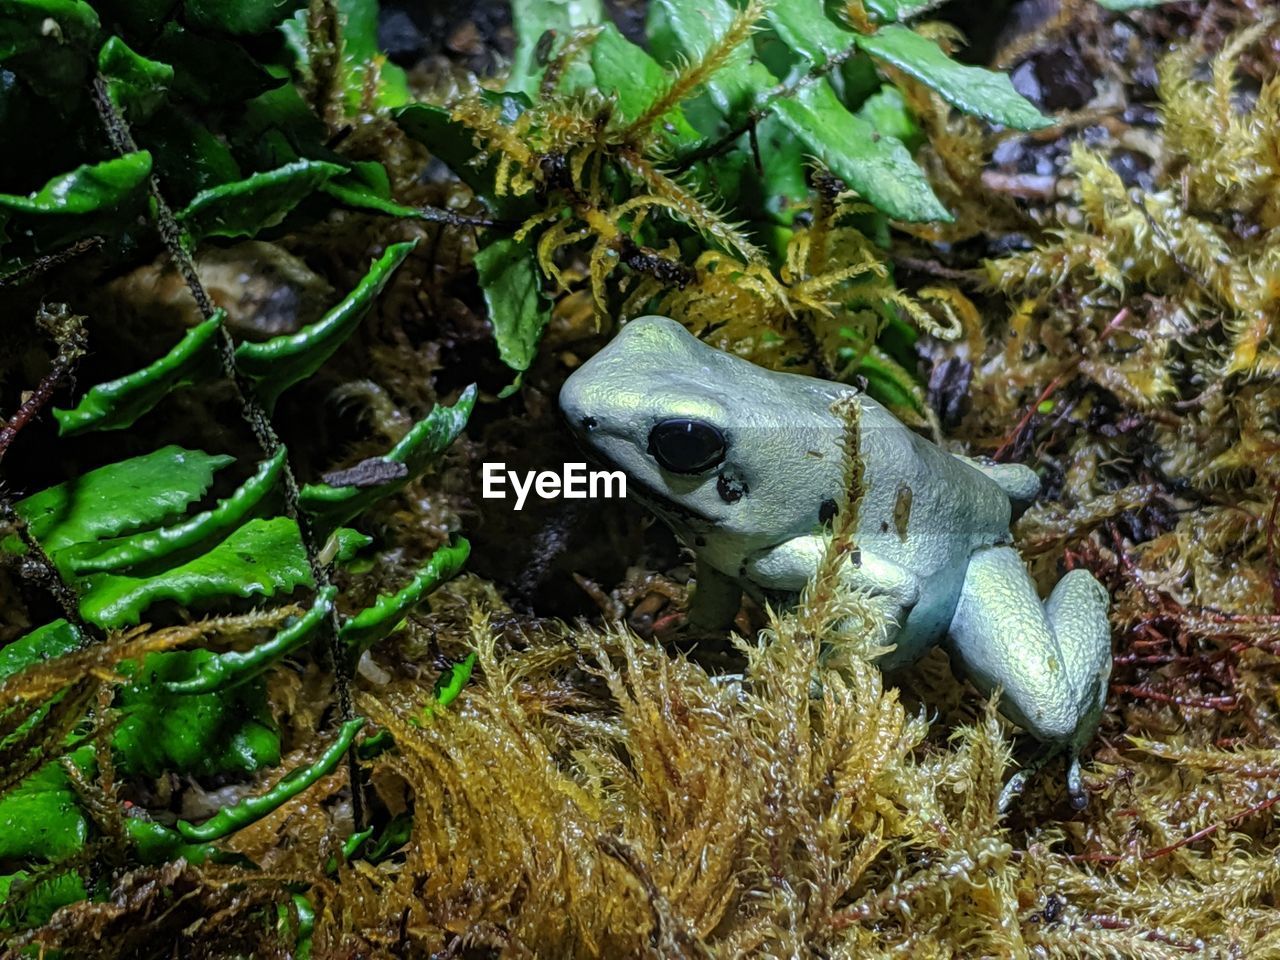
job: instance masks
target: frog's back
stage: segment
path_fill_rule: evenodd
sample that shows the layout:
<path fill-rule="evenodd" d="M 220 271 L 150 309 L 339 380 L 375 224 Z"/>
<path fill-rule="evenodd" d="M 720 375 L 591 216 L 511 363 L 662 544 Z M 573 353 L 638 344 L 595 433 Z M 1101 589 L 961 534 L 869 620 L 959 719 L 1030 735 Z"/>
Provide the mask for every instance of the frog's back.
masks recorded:
<path fill-rule="evenodd" d="M 861 446 L 866 468 L 864 477 L 865 491 L 859 506 L 858 547 L 913 573 L 922 582 L 919 602 L 906 614 L 890 664 L 911 661 L 946 632 L 958 601 L 970 557 L 978 548 L 1008 541 L 1011 503 L 1004 489 L 974 466 L 944 450 L 905 427 L 874 400 L 862 396 Z"/>

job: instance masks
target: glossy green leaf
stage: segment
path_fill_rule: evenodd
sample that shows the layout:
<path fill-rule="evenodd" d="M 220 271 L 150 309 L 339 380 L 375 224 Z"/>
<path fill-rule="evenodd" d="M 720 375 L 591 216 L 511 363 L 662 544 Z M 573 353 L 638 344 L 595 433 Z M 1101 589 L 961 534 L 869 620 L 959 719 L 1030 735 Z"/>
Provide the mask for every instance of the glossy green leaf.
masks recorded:
<path fill-rule="evenodd" d="M 211 484 L 214 472 L 234 461 L 233 457 L 188 450 L 175 446 L 167 446 L 153 452 L 99 468 L 21 500 L 14 507 L 28 524 L 31 533 L 51 554 L 71 544 L 112 537 L 160 524 L 184 512 L 188 505 L 203 496 Z M 13 548 L 14 544 L 6 540 L 6 547 Z"/>
<path fill-rule="evenodd" d="M 349 619 L 341 629 L 341 638 L 356 651 L 366 649 L 396 628 L 409 611 L 440 585 L 460 572 L 469 554 L 469 542 L 464 538 L 456 538 L 453 542 L 436 550 L 423 568 L 417 572 L 408 584 L 392 595 L 379 595 L 374 604 Z"/>
<path fill-rule="evenodd" d="M 355 289 L 321 319 L 292 334 L 283 335 L 261 343 L 243 343 L 236 350 L 237 364 L 242 373 L 258 382 L 258 392 L 269 408 L 286 388 L 313 374 L 351 335 L 396 270 L 415 246 L 415 241 L 391 245 L 371 267 Z"/>
<path fill-rule="evenodd" d="M 191 676 L 165 683 L 167 692 L 186 694 L 207 693 L 235 686 L 254 678 L 274 663 L 308 643 L 331 614 L 337 594 L 337 588 L 329 585 L 319 592 L 313 604 L 303 616 L 296 618 L 272 638 L 246 651 L 228 651 L 197 665 Z"/>
<path fill-rule="evenodd" d="M 143 611 L 161 600 L 187 604 L 231 597 L 268 597 L 300 587 L 314 585 L 296 523 L 287 517 L 250 520 L 208 552 L 173 569 L 151 576 L 130 576 L 114 574 L 93 574 L 83 579 L 80 612 L 85 619 L 109 629 L 140 622 Z M 354 531 L 340 530 L 335 534 L 346 547 L 369 540 Z"/>
<path fill-rule="evenodd" d="M 694 3 L 683 0 L 656 0 L 655 6 L 660 9 L 683 54 L 691 61 L 700 62 L 731 26 L 738 11 L 728 0 L 710 0 Z M 719 70 L 706 82 L 707 89 L 717 108 L 728 118 L 735 119 L 745 115 L 755 104 L 756 97 L 776 84 L 776 79 L 764 66 L 753 59 L 750 42 L 738 45 Z"/>
<path fill-rule="evenodd" d="M 427 417 L 417 423 L 382 458 L 386 460 L 407 465 L 408 472 L 403 478 L 373 487 L 333 486 L 326 484 L 308 484 L 300 492 L 300 504 L 325 527 L 336 526 L 359 514 L 371 504 L 403 487 L 418 475 L 446 449 L 464 429 L 475 403 L 476 389 L 474 385 L 467 387 L 453 406 L 436 406 Z"/>
<path fill-rule="evenodd" d="M 264 817 L 317 782 L 333 770 L 350 747 L 364 722 L 363 718 L 355 718 L 342 725 L 336 738 L 311 766 L 294 769 L 263 795 L 248 798 L 231 807 L 225 808 L 200 825 L 194 825 L 186 821 L 178 821 L 178 830 L 187 840 L 206 841 L 220 839 Z"/>
<path fill-rule="evenodd" d="M 88 822 L 80 807 L 66 771 L 59 762 L 49 762 L 0 799 L 0 860 L 29 860 L 54 861 L 73 855 L 84 847 L 88 833 Z M 92 747 L 84 747 L 69 757 L 84 773 L 92 768 Z"/>
<path fill-rule="evenodd" d="M 99 17 L 90 5 L 79 0 L 0 0 L 0 62 L 22 53 L 63 44 L 76 44 L 87 41 L 99 30 Z"/>
<path fill-rule="evenodd" d="M 925 136 L 909 110 L 901 93 L 895 88 L 887 85 L 864 101 L 857 111 L 858 116 L 869 122 L 879 135 L 892 137 L 903 142 L 909 151 L 913 151 L 924 142 Z"/>
<path fill-rule="evenodd" d="M 318 160 L 299 160 L 273 170 L 254 174 L 244 179 L 202 191 L 176 216 L 181 225 L 196 241 L 205 237 L 252 237 L 262 230 L 279 225 L 299 203 L 329 179 L 346 171 L 341 165 Z"/>
<path fill-rule="evenodd" d="M 78 629 L 64 619 L 59 619 L 31 631 L 20 638 L 0 648 L 0 682 L 33 665 L 57 658 L 73 651 L 81 645 L 82 639 Z"/>
<path fill-rule="evenodd" d="M 425 146 L 473 191 L 478 198 L 497 216 L 517 222 L 533 210 L 531 198 L 497 197 L 495 187 L 496 158 L 489 157 L 478 165 L 479 154 L 472 131 L 464 125 L 453 120 L 446 108 L 424 103 L 413 103 L 392 111 L 392 115 L 405 133 Z M 530 98 L 518 93 L 496 93 L 485 91 L 480 95 L 498 109 L 504 123 L 511 123 L 530 106 Z"/>
<path fill-rule="evenodd" d="M 537 93 L 546 70 L 545 58 L 539 63 L 539 45 L 547 31 L 554 31 L 555 41 L 551 53 L 556 53 L 576 30 L 597 25 L 607 20 L 600 0 L 512 0 L 511 9 L 517 41 L 507 82 L 507 90 L 523 92 L 533 98 Z M 562 79 L 569 89 L 577 88 L 591 73 L 582 62 L 570 62 Z"/>
<path fill-rule="evenodd" d="M 410 722 L 416 725 L 421 725 L 426 722 L 435 714 L 436 710 L 448 706 L 457 698 L 471 677 L 477 660 L 477 654 L 473 651 L 466 656 L 463 661 L 451 664 L 442 671 L 433 687 L 434 701 L 423 707 L 418 717 L 411 718 Z"/>
<path fill-rule="evenodd" d="M 948 102 L 963 111 L 1018 130 L 1034 130 L 1050 125 L 1053 121 L 1017 92 L 1006 74 L 960 63 L 947 56 L 936 43 L 903 26 L 888 25 L 873 34 L 856 36 L 861 49 L 873 58 L 892 65 L 935 90 Z"/>
<path fill-rule="evenodd" d="M 168 353 L 148 366 L 131 374 L 93 386 L 73 409 L 55 408 L 53 412 L 61 435 L 70 435 L 91 430 L 117 430 L 132 426 L 137 419 L 149 411 L 172 390 L 201 378 L 215 374 L 218 369 L 216 349 L 219 327 L 225 315 L 220 308 L 214 316 L 188 331 Z"/>
<path fill-rule="evenodd" d="M 935 7 L 942 5 L 947 0 L 864 0 L 865 7 L 879 22 L 897 22 L 913 18 Z"/>
<path fill-rule="evenodd" d="M 591 59 L 595 87 L 602 95 L 615 97 L 617 115 L 626 122 L 638 119 L 668 87 L 671 78 L 658 62 L 641 47 L 626 39 L 612 23 L 605 23 L 591 47 Z M 701 138 L 678 107 L 665 114 L 653 128 L 662 133 L 664 142 L 673 147 L 689 147 L 700 142 Z"/>
<path fill-rule="evenodd" d="M 116 108 L 122 112 L 131 123 L 136 123 L 150 116 L 165 99 L 174 76 L 173 66 L 141 56 L 117 36 L 111 36 L 102 47 L 98 56 L 98 69 L 106 80 L 108 95 Z"/>
<path fill-rule="evenodd" d="M 424 210 L 395 202 L 391 197 L 387 175 L 382 165 L 375 162 L 366 162 L 353 165 L 352 171 L 327 182 L 320 188 L 323 192 L 352 207 L 403 218 L 431 220 L 435 219 Z"/>
<path fill-rule="evenodd" d="M 155 777 L 167 772 L 205 776 L 227 773 L 248 773 L 279 762 L 280 750 L 279 738 L 271 725 L 262 684 L 248 684 L 216 694 L 183 695 L 169 693 L 165 683 L 190 677 L 216 654 L 206 649 L 148 654 L 140 667 L 135 663 L 122 663 L 119 670 L 133 681 L 119 690 L 114 705 L 120 716 L 112 739 L 117 766 L 124 773 Z"/>
<path fill-rule="evenodd" d="M 158 864 L 183 859 L 192 864 L 200 864 L 211 860 L 215 862 L 226 861 L 234 857 L 208 844 L 190 844 L 175 830 L 160 823 L 138 817 L 127 817 L 124 822 L 125 830 L 133 846 L 135 857 L 144 864 Z"/>
<path fill-rule="evenodd" d="M 151 155 L 146 151 L 138 151 L 100 163 L 83 165 L 71 172 L 53 178 L 40 189 L 27 196 L 0 194 L 0 219 L 7 213 L 46 216 L 82 215 L 123 206 L 139 191 L 144 189 L 151 170 Z"/>
<path fill-rule="evenodd" d="M 854 35 L 840 27 L 825 15 L 823 0 L 787 0 L 787 2 L 771 4 L 766 11 L 766 17 L 783 43 L 817 67 L 826 64 L 829 59 L 848 50 L 855 42 Z"/>
<path fill-rule="evenodd" d="M 286 462 L 286 449 L 282 446 L 275 455 L 263 461 L 255 473 L 230 496 L 219 501 L 215 507 L 167 526 L 139 532 L 123 538 L 72 546 L 59 553 L 58 565 L 77 576 L 105 572 L 118 572 L 172 557 L 175 553 L 186 552 L 224 538 L 256 512 L 270 493 L 278 487 Z"/>
<path fill-rule="evenodd" d="M 541 295 L 539 277 L 530 240 L 518 241 L 510 237 L 500 237 L 489 243 L 476 254 L 475 262 L 502 361 L 515 371 L 526 371 L 536 354 L 538 345 L 551 316 L 550 303 Z"/>
<path fill-rule="evenodd" d="M 33 928 L 45 924 L 60 907 L 86 899 L 88 893 L 78 871 L 69 870 L 34 880 L 35 874 L 22 871 L 0 877 L 0 930 Z"/>
<path fill-rule="evenodd" d="M 116 21 L 123 27 L 126 33 L 149 37 L 154 37 L 171 17 L 180 0 L 94 0 L 94 7 L 105 15 L 107 19 Z"/>
<path fill-rule="evenodd" d="M 305 0 L 185 0 L 184 7 L 187 20 L 196 26 L 237 35 L 263 34 L 277 26 L 298 8 L 305 5 Z"/>
<path fill-rule="evenodd" d="M 287 78 L 274 76 L 250 56 L 243 45 L 228 38 L 198 33 L 185 28 L 175 21 L 169 21 L 157 39 L 148 49 L 148 56 L 173 65 L 175 73 L 173 87 L 175 95 L 199 105 L 243 105 L 245 101 L 287 84 Z"/>
<path fill-rule="evenodd" d="M 824 81 L 802 86 L 795 96 L 775 101 L 772 110 L 829 169 L 876 207 L 895 219 L 914 222 L 954 219 L 934 194 L 925 176 L 901 142 L 877 133 L 868 122 L 850 113 L 841 103 L 828 83 Z"/>
<path fill-rule="evenodd" d="M 402 68 L 385 60 L 381 55 L 377 37 L 379 5 L 375 0 L 338 0 L 338 9 L 343 21 L 343 67 L 347 107 L 353 111 L 358 110 L 365 98 L 370 66 L 375 65 L 377 80 L 373 101 L 378 107 L 387 108 L 403 105 L 411 99 L 406 76 Z"/>

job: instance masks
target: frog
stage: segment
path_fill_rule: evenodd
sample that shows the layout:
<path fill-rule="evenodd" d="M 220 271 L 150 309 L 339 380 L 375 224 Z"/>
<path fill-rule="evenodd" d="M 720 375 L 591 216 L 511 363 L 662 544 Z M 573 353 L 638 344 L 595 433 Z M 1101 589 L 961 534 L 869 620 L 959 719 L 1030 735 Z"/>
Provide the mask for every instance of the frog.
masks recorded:
<path fill-rule="evenodd" d="M 833 407 L 847 395 L 858 404 L 856 449 L 863 465 L 854 544 L 840 571 L 841 585 L 877 599 L 889 617 L 888 651 L 875 662 L 885 672 L 908 666 L 938 645 L 984 697 L 999 689 L 999 711 L 1043 745 L 1039 759 L 1014 775 L 1000 801 L 1003 808 L 1022 790 L 1026 777 L 1054 755 L 1067 754 L 1067 791 L 1076 809 L 1086 805 L 1079 756 L 1096 732 L 1105 702 L 1112 661 L 1108 592 L 1087 569 L 1066 571 L 1043 601 L 1009 533 L 1015 507 L 1025 507 L 1039 494 L 1040 479 L 1031 467 L 953 454 L 910 428 L 859 386 L 766 368 L 705 343 L 672 318 L 649 314 L 626 322 L 606 345 L 574 370 L 561 387 L 558 403 L 571 431 L 590 456 L 625 474 L 628 492 L 665 523 L 696 558 L 688 623 L 705 630 L 731 627 L 745 593 L 760 602 L 793 603 L 816 572 L 831 539 L 832 519 L 849 499 L 844 442 L 849 421 Z"/>

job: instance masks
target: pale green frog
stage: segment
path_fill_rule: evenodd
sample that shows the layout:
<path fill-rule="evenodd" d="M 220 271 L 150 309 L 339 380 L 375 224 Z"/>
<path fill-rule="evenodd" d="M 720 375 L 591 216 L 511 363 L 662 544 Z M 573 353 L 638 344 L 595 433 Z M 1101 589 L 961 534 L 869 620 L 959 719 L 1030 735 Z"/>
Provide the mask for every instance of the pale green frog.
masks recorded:
<path fill-rule="evenodd" d="M 689 620 L 704 627 L 728 625 L 745 590 L 759 599 L 784 600 L 800 591 L 815 571 L 829 539 L 829 521 L 846 498 L 842 487 L 842 421 L 830 408 L 840 395 L 854 392 L 860 405 L 858 448 L 866 468 L 855 536 L 857 551 L 843 572 L 848 586 L 885 599 L 896 625 L 889 639 L 896 647 L 878 662 L 885 670 L 911 663 L 937 643 L 944 643 L 954 661 L 984 694 L 999 686 L 1003 713 L 1051 749 L 1069 752 L 1068 783 L 1074 804 L 1084 804 L 1077 754 L 1094 734 L 1105 698 L 1111 663 L 1108 593 L 1087 570 L 1068 571 L 1043 603 L 1010 538 L 1011 501 L 1028 501 L 1038 493 L 1039 479 L 1028 466 L 983 463 L 949 453 L 908 429 L 879 403 L 848 385 L 768 370 L 704 344 L 673 319 L 648 315 L 627 323 L 610 343 L 569 377 L 559 402 L 573 430 L 593 453 L 628 476 L 628 489 L 665 521 L 697 558 L 696 587 Z"/>

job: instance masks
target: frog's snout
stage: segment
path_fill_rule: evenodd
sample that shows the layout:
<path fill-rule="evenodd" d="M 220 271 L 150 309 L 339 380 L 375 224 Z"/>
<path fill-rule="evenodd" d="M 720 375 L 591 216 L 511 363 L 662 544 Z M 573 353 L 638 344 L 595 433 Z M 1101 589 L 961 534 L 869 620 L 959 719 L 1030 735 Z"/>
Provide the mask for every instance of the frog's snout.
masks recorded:
<path fill-rule="evenodd" d="M 589 434 L 597 428 L 598 420 L 589 407 L 588 391 L 584 388 L 580 369 L 570 376 L 563 385 L 559 395 L 559 406 L 571 429 L 575 434 L 582 435 Z"/>

